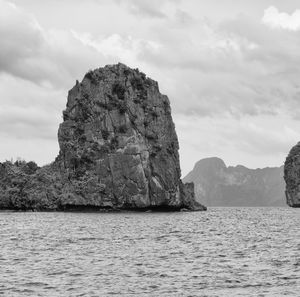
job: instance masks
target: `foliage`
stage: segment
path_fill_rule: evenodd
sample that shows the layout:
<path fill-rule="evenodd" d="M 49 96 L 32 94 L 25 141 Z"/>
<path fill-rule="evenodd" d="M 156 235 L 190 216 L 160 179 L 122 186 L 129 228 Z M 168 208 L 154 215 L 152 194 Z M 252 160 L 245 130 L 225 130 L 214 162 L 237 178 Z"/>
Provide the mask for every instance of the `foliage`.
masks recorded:
<path fill-rule="evenodd" d="M 30 175 L 34 174 L 40 167 L 33 161 L 29 161 L 24 167 L 23 171 L 27 174 Z"/>
<path fill-rule="evenodd" d="M 125 91 L 126 91 L 124 87 L 119 83 L 117 82 L 118 83 L 114 83 L 112 87 L 112 93 L 117 95 L 117 96 L 120 100 L 124 100 L 125 98 Z"/>
<path fill-rule="evenodd" d="M 118 128 L 118 132 L 121 133 L 126 133 L 128 129 L 125 123 L 124 125 L 122 125 Z"/>
<path fill-rule="evenodd" d="M 138 76 L 134 76 L 130 81 L 131 84 L 134 89 L 139 90 L 139 91 L 144 89 L 144 86 L 142 78 Z"/>
<path fill-rule="evenodd" d="M 112 138 L 110 144 L 110 149 L 113 150 L 117 149 L 119 142 L 118 144 L 118 139 L 116 136 Z"/>
<path fill-rule="evenodd" d="M 97 84 L 98 80 L 97 79 L 97 75 L 91 70 L 90 70 L 86 73 L 85 78 L 88 78 L 91 82 L 93 84 Z"/>
<path fill-rule="evenodd" d="M 105 140 L 107 140 L 110 133 L 106 130 L 101 130 L 102 138 Z"/>
<path fill-rule="evenodd" d="M 125 113 L 127 110 L 127 106 L 124 101 L 123 103 L 119 105 L 119 110 L 120 114 L 125 114 Z"/>

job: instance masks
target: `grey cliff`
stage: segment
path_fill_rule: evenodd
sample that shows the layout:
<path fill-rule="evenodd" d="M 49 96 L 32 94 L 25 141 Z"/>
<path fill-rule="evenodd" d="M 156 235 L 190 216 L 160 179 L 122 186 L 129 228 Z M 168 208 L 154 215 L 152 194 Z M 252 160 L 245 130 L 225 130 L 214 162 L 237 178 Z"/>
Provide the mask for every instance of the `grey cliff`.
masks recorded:
<path fill-rule="evenodd" d="M 184 185 L 180 178 L 181 174 L 178 151 L 179 146 L 174 124 L 171 115 L 170 103 L 168 97 L 160 93 L 157 82 L 149 78 L 137 69 L 131 69 L 120 63 L 89 71 L 69 92 L 66 108 L 63 112 L 63 123 L 59 125 L 58 138 L 60 150 L 55 161 L 48 166 L 41 168 L 30 174 L 24 171 L 25 165 L 15 166 L 7 162 L 0 165 L 0 195 L 7 205 L 22 207 L 19 201 L 24 201 L 25 208 L 75 210 L 82 209 L 132 209 L 177 210 L 183 209 L 196 210 L 205 210 L 203 206 L 194 199 L 193 185 Z"/>
<path fill-rule="evenodd" d="M 286 192 L 285 190 L 286 196 L 287 204 L 292 207 L 300 207 L 300 142 L 292 148 L 289 153 L 286 159 L 284 166 L 284 177 L 286 184 Z"/>

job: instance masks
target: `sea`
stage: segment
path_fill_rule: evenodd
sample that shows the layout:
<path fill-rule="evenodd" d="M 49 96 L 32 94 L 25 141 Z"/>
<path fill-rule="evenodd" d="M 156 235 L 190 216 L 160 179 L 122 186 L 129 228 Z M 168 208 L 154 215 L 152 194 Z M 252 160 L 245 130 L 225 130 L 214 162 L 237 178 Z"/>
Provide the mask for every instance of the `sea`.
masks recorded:
<path fill-rule="evenodd" d="M 300 296 L 300 209 L 284 208 L 209 208 L 207 212 L 142 213 L 136 212 L 106 213 L 26 212 L 0 212 L 0 296 L 52 296 L 219 296 Z"/>

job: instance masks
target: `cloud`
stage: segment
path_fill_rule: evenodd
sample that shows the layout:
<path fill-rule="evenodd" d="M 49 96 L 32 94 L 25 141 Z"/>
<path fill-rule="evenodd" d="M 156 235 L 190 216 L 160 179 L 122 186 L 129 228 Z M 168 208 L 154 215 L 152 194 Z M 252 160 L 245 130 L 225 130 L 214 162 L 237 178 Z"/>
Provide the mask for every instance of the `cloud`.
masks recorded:
<path fill-rule="evenodd" d="M 1 144 L 8 138 L 25 139 L 45 139 L 57 141 L 57 128 L 61 118 L 62 111 L 65 106 L 65 102 L 66 92 L 49 87 L 40 86 L 27 80 L 20 79 L 3 73 L 0 77 L 0 124 L 1 128 L 0 133 Z"/>
<path fill-rule="evenodd" d="M 290 14 L 283 12 L 279 12 L 279 11 L 276 7 L 272 6 L 271 6 L 264 11 L 264 15 L 262 19 L 262 22 L 272 28 L 281 29 L 285 29 L 293 31 L 298 31 L 300 28 L 300 10 L 296 10 L 291 14 Z"/>
<path fill-rule="evenodd" d="M 131 12 L 138 15 L 151 17 L 158 18 L 164 18 L 167 16 L 159 10 L 155 4 L 158 4 L 159 1 L 149 2 L 137 0 L 130 0 L 132 1 L 128 1 L 127 5 L 128 5 Z"/>
<path fill-rule="evenodd" d="M 104 58 L 100 53 L 85 46 L 74 37 L 70 31 L 54 30 L 46 30 L 41 26 L 33 16 L 10 2 L 0 0 L 0 37 L 1 41 L 0 62 L 0 73 L 6 73 L 43 85 L 51 85 L 59 88 L 66 87 L 70 87 L 76 76 L 81 75 L 88 70 L 87 65 L 92 66 L 96 62 L 101 64 L 106 62 Z"/>
<path fill-rule="evenodd" d="M 38 49 L 43 45 L 43 34 L 38 24 L 33 17 L 27 14 L 10 2 L 2 1 L 0 3 L 1 10 L 0 11 L 0 35 L 1 41 L 0 62 L 1 72 L 9 72 L 16 75 L 21 75 L 25 72 L 26 62 L 32 57 L 38 55 Z M 36 75 L 29 70 L 27 74 L 30 79 Z"/>
<path fill-rule="evenodd" d="M 161 88 L 171 97 L 176 112 L 205 116 L 232 115 L 239 118 L 244 115 L 275 114 L 279 112 L 282 104 L 280 97 L 290 98 L 294 96 L 293 89 L 294 79 L 282 82 L 285 74 L 294 77 L 298 71 L 296 67 L 291 68 L 298 60 L 299 54 L 293 55 L 298 47 L 298 41 L 291 37 L 285 37 L 286 44 L 279 42 L 273 32 L 269 37 L 269 29 L 240 18 L 220 24 L 213 24 L 206 20 L 196 19 L 175 5 L 172 14 L 161 22 L 152 24 L 145 33 L 141 27 L 144 38 L 133 35 L 123 34 L 95 35 L 74 30 L 45 30 L 33 16 L 6 1 L 0 0 L 3 26 L 0 31 L 0 38 L 6 41 L 0 55 L 1 71 L 46 86 L 54 86 L 61 89 L 68 88 L 89 69 L 99 65 L 109 64 L 121 61 L 133 67 L 139 67 L 160 82 Z M 130 2 L 146 11 L 149 3 L 145 1 Z M 170 5 L 170 1 L 164 1 L 155 8 L 165 8 Z M 188 99 L 183 107 L 181 102 L 184 97 Z M 277 43 L 275 48 L 270 46 L 271 42 Z M 292 111 L 288 106 L 283 107 Z M 22 36 L 25 41 L 20 42 Z"/>
<path fill-rule="evenodd" d="M 262 12 L 258 19 L 244 15 L 235 16 L 229 13 L 227 19 L 217 22 L 199 16 L 199 1 L 173 1 L 167 0 L 150 2 L 142 0 L 102 1 L 99 8 L 98 1 L 78 2 L 75 9 L 67 2 L 56 1 L 51 10 L 63 8 L 55 21 L 39 19 L 25 10 L 5 0 L 0 0 L 0 36 L 1 40 L 0 63 L 0 142 L 13 144 L 3 147 L 2 156 L 9 154 L 27 156 L 45 141 L 51 147 L 57 147 L 56 133 L 66 101 L 67 91 L 75 83 L 75 79 L 81 79 L 87 70 L 121 61 L 133 68 L 137 67 L 159 83 L 161 92 L 169 95 L 181 146 L 181 154 L 185 170 L 193 166 L 192 162 L 209 155 L 219 155 L 229 164 L 234 164 L 234 158 L 247 165 L 273 163 L 284 156 L 284 151 L 299 138 L 300 108 L 299 102 L 300 90 L 300 55 L 299 51 L 300 41 L 295 22 L 277 22 L 280 26 L 274 24 L 275 20 L 266 16 L 276 15 L 275 10 L 266 9 L 261 22 Z M 29 139 L 34 143 L 23 147 L 19 144 Z M 76 15 L 82 8 L 83 12 L 79 19 L 67 17 Z M 43 160 L 41 151 L 36 160 Z M 26 2 L 18 1 L 21 5 L 26 6 Z M 218 7 L 219 3 L 215 3 L 211 8 Z M 245 157 L 249 163 L 242 162 Z M 287 30 L 273 30 L 279 28 Z"/>
<path fill-rule="evenodd" d="M 291 147 L 299 141 L 300 137 L 300 122 L 284 117 L 279 118 L 265 115 L 261 115 L 253 117 L 247 116 L 237 119 L 231 117 L 201 118 L 193 116 L 187 116 L 180 114 L 174 114 L 180 145 L 180 155 L 183 175 L 189 171 L 197 161 L 203 158 L 216 156 L 220 157 L 229 165 L 245 165 L 251 168 L 261 168 L 267 166 L 281 166 Z"/>
<path fill-rule="evenodd" d="M 139 17 L 144 17 L 158 19 L 163 19 L 167 18 L 169 13 L 170 13 L 170 8 L 172 11 L 173 6 L 177 4 L 181 0 L 154 0 L 150 1 L 146 0 L 115 0 L 116 3 L 121 4 L 125 4 L 129 11 L 133 14 Z"/>
<path fill-rule="evenodd" d="M 300 64 L 299 41 L 296 35 L 274 30 L 245 16 L 239 16 L 233 19 L 225 21 L 219 24 L 214 24 L 206 20 L 193 18 L 181 10 L 176 9 L 172 17 L 152 25 L 145 38 L 128 35 L 115 34 L 107 36 L 94 36 L 90 34 L 73 31 L 73 36 L 84 45 L 97 51 L 109 60 L 121 61 L 133 67 L 137 66 L 160 83 L 161 90 L 171 97 L 173 110 L 177 113 L 202 117 L 226 117 L 231 116 L 238 118 L 248 115 L 252 116 L 288 114 L 296 118 L 300 108 L 295 102 L 297 97 L 299 84 L 298 79 L 300 72 L 296 65 Z M 185 105 L 182 104 L 182 98 L 185 98 Z"/>
<path fill-rule="evenodd" d="M 134 38 L 130 35 L 124 36 L 117 34 L 113 34 L 106 37 L 102 37 L 96 38 L 88 33 L 83 33 L 72 30 L 73 37 L 81 42 L 85 46 L 95 50 L 109 60 L 119 61 L 123 61 L 130 65 L 137 66 L 137 57 L 145 51 L 158 52 L 161 45 L 153 41 L 139 38 Z"/>
<path fill-rule="evenodd" d="M 58 125 L 62 120 L 61 113 L 65 106 L 66 91 L 58 90 L 54 88 L 42 86 L 26 79 L 22 79 L 8 74 L 0 74 L 0 141 L 1 145 L 0 156 L 1 161 L 12 158 L 16 159 L 18 157 L 24 158 L 28 161 L 33 160 L 41 164 L 49 163 L 54 160 L 58 153 L 57 132 Z"/>

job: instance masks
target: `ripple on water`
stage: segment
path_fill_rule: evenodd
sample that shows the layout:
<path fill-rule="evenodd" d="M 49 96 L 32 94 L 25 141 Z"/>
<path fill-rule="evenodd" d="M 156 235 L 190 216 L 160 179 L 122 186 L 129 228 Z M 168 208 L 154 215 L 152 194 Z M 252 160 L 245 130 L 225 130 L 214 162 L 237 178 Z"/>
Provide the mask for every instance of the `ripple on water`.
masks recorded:
<path fill-rule="evenodd" d="M 299 296 L 300 288 L 300 209 L 280 208 L 213 208 L 206 212 L 192 213 L 116 213 L 0 213 L 0 295 L 8 296 L 141 296 Z"/>

